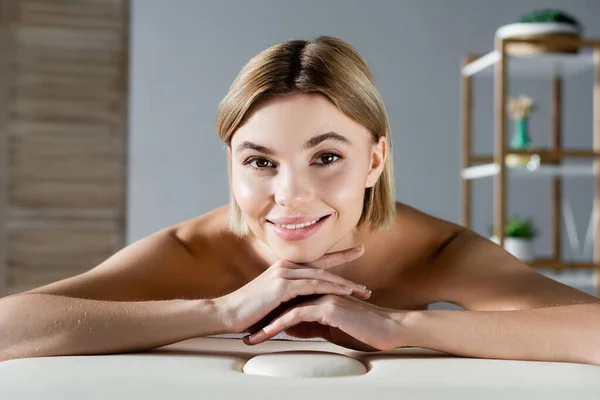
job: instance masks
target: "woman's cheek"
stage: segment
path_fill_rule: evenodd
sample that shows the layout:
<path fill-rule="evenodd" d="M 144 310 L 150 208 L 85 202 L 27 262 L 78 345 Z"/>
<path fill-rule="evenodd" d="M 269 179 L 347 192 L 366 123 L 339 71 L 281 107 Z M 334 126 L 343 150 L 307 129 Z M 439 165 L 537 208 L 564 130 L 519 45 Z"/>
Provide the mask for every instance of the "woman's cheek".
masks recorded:
<path fill-rule="evenodd" d="M 265 183 L 259 180 L 243 177 L 234 176 L 232 180 L 234 196 L 238 204 L 244 213 L 252 214 L 254 208 L 260 209 L 261 200 L 267 197 L 268 187 Z"/>
<path fill-rule="evenodd" d="M 321 201 L 328 204 L 336 210 L 341 219 L 340 223 L 345 226 L 348 224 L 352 226 L 358 222 L 362 213 L 364 194 L 364 177 L 350 172 L 345 172 L 329 179 L 321 183 L 320 192 Z"/>
<path fill-rule="evenodd" d="M 330 199 L 337 199 L 347 204 L 351 204 L 357 200 L 362 201 L 362 197 L 364 193 L 364 176 L 353 170 L 344 170 L 331 176 L 321 182 L 321 193 L 326 193 Z"/>

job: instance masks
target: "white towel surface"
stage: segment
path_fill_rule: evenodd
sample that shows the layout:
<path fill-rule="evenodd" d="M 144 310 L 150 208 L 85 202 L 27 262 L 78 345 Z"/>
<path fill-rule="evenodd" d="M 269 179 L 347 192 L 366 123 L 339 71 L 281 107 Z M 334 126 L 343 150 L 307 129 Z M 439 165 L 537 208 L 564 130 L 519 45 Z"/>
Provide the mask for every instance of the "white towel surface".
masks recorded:
<path fill-rule="evenodd" d="M 326 341 L 325 339 L 317 337 L 318 338 L 299 338 L 293 337 L 288 335 L 283 332 L 281 332 L 269 340 L 279 340 L 302 341 Z M 238 338 L 240 339 L 248 335 L 247 333 L 238 334 L 234 333 L 229 334 L 225 334 L 209 336 L 209 337 L 226 338 Z"/>

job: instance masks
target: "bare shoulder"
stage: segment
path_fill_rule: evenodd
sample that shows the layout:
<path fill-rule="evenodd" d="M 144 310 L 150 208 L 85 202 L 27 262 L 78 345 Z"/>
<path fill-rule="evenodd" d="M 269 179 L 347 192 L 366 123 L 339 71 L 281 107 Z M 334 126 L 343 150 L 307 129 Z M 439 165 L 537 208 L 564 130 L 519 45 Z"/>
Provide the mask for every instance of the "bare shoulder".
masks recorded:
<path fill-rule="evenodd" d="M 394 247 L 397 256 L 404 258 L 407 253 L 411 259 L 405 270 L 415 295 L 424 303 L 430 303 L 442 301 L 454 303 L 468 310 L 479 310 L 483 311 L 527 309 L 567 304 L 596 302 L 600 301 L 595 297 L 541 275 L 535 269 L 518 259 L 490 240 L 462 226 L 426 214 L 406 206 L 398 205 L 397 227 L 399 231 L 395 238 L 398 242 Z"/>
<path fill-rule="evenodd" d="M 383 233 L 382 238 L 377 238 L 377 241 L 382 241 L 389 250 L 390 256 L 397 260 L 400 260 L 403 266 L 415 266 L 434 258 L 436 254 L 460 232 L 462 228 L 458 225 L 426 213 L 403 203 L 396 202 L 396 221 L 392 231 Z"/>
<path fill-rule="evenodd" d="M 460 229 L 457 225 L 448 222 L 402 203 L 397 202 L 395 222 L 390 230 L 380 230 L 372 232 L 365 231 L 361 240 L 365 243 L 366 251 L 364 258 L 356 261 L 362 266 L 358 270 L 368 271 L 368 275 L 355 277 L 358 281 L 366 282 L 370 288 L 374 289 L 372 300 L 383 306 L 401 309 L 424 309 L 429 303 L 430 297 L 428 293 L 428 270 L 423 267 L 430 263 L 447 243 L 451 242 Z"/>
<path fill-rule="evenodd" d="M 221 224 L 223 209 L 221 208 L 166 228 L 134 242 L 117 252 L 100 264 L 84 273 L 24 293 L 40 293 L 101 300 L 126 301 L 161 300 L 181 298 L 204 298 L 215 297 L 222 294 L 226 281 L 217 271 L 217 266 L 225 270 L 226 260 L 221 259 L 219 263 L 215 254 L 219 246 L 214 244 L 219 242 L 218 228 Z"/>

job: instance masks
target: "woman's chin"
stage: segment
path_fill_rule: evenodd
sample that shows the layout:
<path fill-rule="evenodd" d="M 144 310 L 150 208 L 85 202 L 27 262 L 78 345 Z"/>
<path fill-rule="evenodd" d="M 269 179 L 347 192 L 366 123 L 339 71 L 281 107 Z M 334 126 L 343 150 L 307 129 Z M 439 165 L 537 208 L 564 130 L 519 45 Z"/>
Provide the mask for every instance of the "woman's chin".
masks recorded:
<path fill-rule="evenodd" d="M 319 259 L 323 254 L 318 255 L 296 254 L 286 254 L 281 257 L 281 258 L 297 264 L 309 264 Z"/>
<path fill-rule="evenodd" d="M 318 260 L 327 254 L 344 250 L 356 246 L 356 243 L 343 243 L 341 242 L 327 243 L 324 247 L 322 242 L 315 241 L 313 242 L 291 242 L 285 243 L 277 242 L 273 243 L 273 242 L 267 244 L 275 258 L 289 261 L 298 264 L 308 264 Z"/>
<path fill-rule="evenodd" d="M 319 251 L 315 249 L 308 250 L 301 248 L 291 249 L 273 248 L 272 246 L 272 250 L 279 259 L 283 259 L 297 264 L 308 264 L 313 262 L 317 260 L 322 257 L 326 253 L 323 251 Z"/>

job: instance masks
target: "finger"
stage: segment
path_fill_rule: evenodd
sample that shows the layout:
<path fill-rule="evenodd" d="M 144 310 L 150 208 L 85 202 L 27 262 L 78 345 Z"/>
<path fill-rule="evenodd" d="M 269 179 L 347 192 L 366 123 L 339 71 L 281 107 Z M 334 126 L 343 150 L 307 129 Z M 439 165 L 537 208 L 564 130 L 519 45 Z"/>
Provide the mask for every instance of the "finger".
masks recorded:
<path fill-rule="evenodd" d="M 295 303 L 293 307 L 287 308 L 276 317 L 274 318 L 268 323 L 263 326 L 263 328 L 267 326 L 272 325 L 276 321 L 284 317 L 286 318 L 290 318 L 289 314 L 292 313 L 300 312 L 307 307 L 310 307 L 311 311 L 313 309 L 318 312 L 317 308 L 321 306 L 331 300 L 331 295 L 327 295 L 323 296 L 319 296 L 310 300 L 304 301 L 300 306 L 300 303 Z M 260 331 L 253 332 L 254 336 L 248 340 L 254 340 L 258 335 L 259 339 L 263 336 L 268 337 L 260 340 L 266 340 L 274 335 L 269 336 L 261 328 Z M 320 320 L 319 322 L 324 322 L 324 320 Z M 343 298 L 349 298 L 344 296 Z"/>
<path fill-rule="evenodd" d="M 303 279 L 305 280 L 293 280 L 289 281 L 289 293 L 293 294 L 292 298 L 297 296 L 317 294 L 334 294 L 340 296 L 349 296 L 353 294 L 356 289 L 329 282 L 317 280 L 318 279 L 309 280 Z M 366 292 L 357 293 L 357 295 L 370 297 L 371 292 Z"/>
<path fill-rule="evenodd" d="M 317 279 L 353 288 L 358 291 L 366 293 L 369 292 L 365 286 L 344 278 L 322 269 L 306 268 L 301 269 L 292 269 L 282 270 L 282 277 L 292 280 L 307 279 Z"/>
<path fill-rule="evenodd" d="M 305 264 L 314 268 L 326 269 L 351 261 L 357 259 L 363 255 L 365 250 L 364 245 L 336 252 L 326 254 L 313 262 Z"/>
<path fill-rule="evenodd" d="M 310 295 L 303 295 L 297 296 L 289 300 L 283 302 L 272 310 L 264 317 L 259 321 L 245 331 L 249 333 L 254 333 L 260 330 L 265 326 L 278 317 L 297 306 L 313 302 L 329 295 L 321 294 L 312 294 Z"/>
<path fill-rule="evenodd" d="M 309 305 L 296 308 L 295 309 L 285 313 L 261 330 L 244 338 L 247 344 L 258 344 L 271 338 L 278 334 L 278 333 L 304 322 L 319 322 L 320 316 L 318 312 L 318 305 L 307 306 Z"/>

